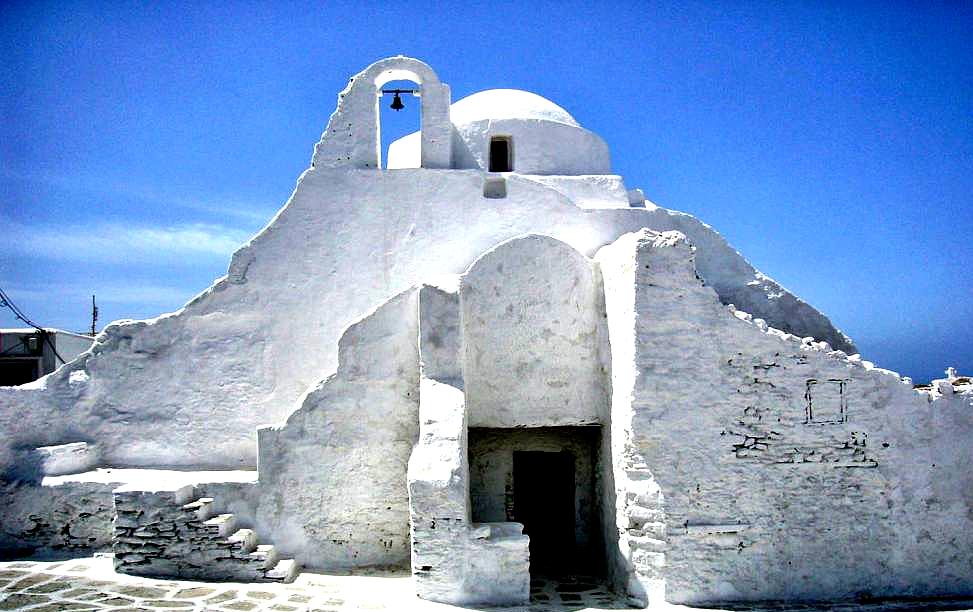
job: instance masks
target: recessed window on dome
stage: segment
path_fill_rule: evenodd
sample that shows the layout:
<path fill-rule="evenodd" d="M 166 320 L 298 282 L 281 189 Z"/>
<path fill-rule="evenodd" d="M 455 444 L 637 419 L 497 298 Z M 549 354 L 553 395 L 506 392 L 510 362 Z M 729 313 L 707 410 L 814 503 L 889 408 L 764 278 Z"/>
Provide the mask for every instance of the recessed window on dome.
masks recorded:
<path fill-rule="evenodd" d="M 490 147 L 489 172 L 509 172 L 513 171 L 513 161 L 512 142 L 510 136 L 496 136 L 491 138 Z"/>

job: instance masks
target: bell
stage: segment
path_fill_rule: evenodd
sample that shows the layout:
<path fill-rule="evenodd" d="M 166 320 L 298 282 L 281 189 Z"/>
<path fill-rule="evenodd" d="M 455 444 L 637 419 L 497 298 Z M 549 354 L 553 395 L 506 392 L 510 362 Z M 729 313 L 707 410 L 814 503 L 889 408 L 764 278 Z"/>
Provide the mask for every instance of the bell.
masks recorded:
<path fill-rule="evenodd" d="M 391 109 L 398 111 L 404 108 L 404 105 L 402 101 L 398 92 L 395 92 L 393 100 L 390 106 Z"/>

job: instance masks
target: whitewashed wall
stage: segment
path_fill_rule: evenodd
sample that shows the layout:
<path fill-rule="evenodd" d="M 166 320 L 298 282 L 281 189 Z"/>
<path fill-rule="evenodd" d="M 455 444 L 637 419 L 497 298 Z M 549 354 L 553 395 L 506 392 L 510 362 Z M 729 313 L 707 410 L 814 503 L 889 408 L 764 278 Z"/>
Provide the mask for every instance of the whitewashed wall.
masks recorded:
<path fill-rule="evenodd" d="M 505 429 L 475 428 L 470 431 L 469 441 L 470 463 L 470 500 L 473 519 L 478 522 L 499 522 L 513 519 L 507 515 L 517 484 L 513 477 L 514 453 L 519 451 L 568 452 L 573 456 L 575 487 L 574 495 L 575 539 L 578 554 L 584 554 L 584 561 L 597 568 L 603 556 L 601 545 L 601 499 L 596 468 L 601 431 L 600 427 L 544 427 Z"/>
<path fill-rule="evenodd" d="M 323 137 L 316 147 L 312 162 L 313 167 L 381 168 L 380 129 L 378 107 L 382 85 L 394 80 L 409 80 L 414 82 L 421 93 L 420 102 L 421 112 L 419 165 L 424 168 L 451 168 L 452 128 L 449 117 L 450 101 L 450 90 L 427 64 L 413 58 L 399 56 L 380 60 L 351 78 L 346 89 L 339 94 L 337 108 L 330 118 Z"/>
<path fill-rule="evenodd" d="M 608 146 L 598 135 L 578 126 L 540 119 L 509 118 L 505 119 L 484 119 L 454 126 L 452 142 L 452 168 L 489 170 L 491 138 L 496 137 L 510 138 L 512 171 L 523 174 L 566 176 L 585 175 L 611 175 L 611 160 Z M 388 169 L 417 168 L 421 166 L 420 132 L 415 132 L 390 143 L 388 154 Z"/>
<path fill-rule="evenodd" d="M 531 119 L 500 119 L 496 120 L 482 120 L 456 126 L 453 147 L 453 165 L 457 168 L 489 169 L 490 138 L 497 136 L 511 138 L 513 171 L 524 174 L 553 175 L 599 175 L 612 173 L 608 146 L 599 136 L 583 128 L 550 121 Z"/>
<path fill-rule="evenodd" d="M 621 466 L 621 495 L 629 488 L 632 502 L 619 509 L 621 540 L 635 543 L 629 561 L 647 591 L 661 575 L 666 581 L 666 598 L 677 603 L 737 599 L 834 599 L 860 596 L 958 594 L 973 590 L 973 459 L 968 451 L 973 435 L 973 395 L 948 395 L 933 402 L 894 375 L 821 345 L 768 329 L 765 322 L 721 306 L 717 294 L 696 279 L 691 246 L 677 236 L 664 241 L 642 233 L 598 254 L 609 289 L 616 288 L 636 305 L 634 360 L 613 363 L 617 387 L 631 389 L 632 418 L 626 424 L 613 413 L 614 434 L 625 436 L 628 455 Z M 651 513 L 663 517 L 666 548 L 638 553 Z M 625 468 L 639 467 L 659 490 L 654 502 L 637 480 L 626 482 Z M 612 328 L 613 347 L 625 337 Z M 628 248 L 633 257 L 619 257 L 618 250 Z"/>
<path fill-rule="evenodd" d="M 421 383 L 420 438 L 411 456 L 408 469 L 412 546 L 412 570 L 418 595 L 433 601 L 464 605 L 515 605 L 528 603 L 530 595 L 528 537 L 522 534 L 523 526 L 517 523 L 499 522 L 475 524 L 470 521 L 470 503 L 466 416 L 463 393 L 455 387 L 424 378 Z"/>
<path fill-rule="evenodd" d="M 177 312 L 151 320 L 110 324 L 87 353 L 32 386 L 0 389 L 0 467 L 14 463 L 18 454 L 36 446 L 86 441 L 97 447 L 107 466 L 253 467 L 256 457 L 255 428 L 279 421 L 295 409 L 304 391 L 336 368 L 338 336 L 356 318 L 398 293 L 437 275 L 462 273 L 478 255 L 505 240 L 530 232 L 550 235 L 589 255 L 622 234 L 645 227 L 682 230 L 699 247 L 698 271 L 725 303 L 732 302 L 786 330 L 827 340 L 837 347 L 850 347 L 847 339 L 821 314 L 757 272 L 716 233 L 692 217 L 661 209 L 585 208 L 570 200 L 563 191 L 512 175 L 506 181 L 506 198 L 483 198 L 484 176 L 480 171 L 423 169 L 388 171 L 373 170 L 375 134 L 365 119 L 374 109 L 374 88 L 386 78 L 410 77 L 423 81 L 424 99 L 436 89 L 439 99 L 428 101 L 439 115 L 422 120 L 433 143 L 423 149 L 431 167 L 443 164 L 442 143 L 448 90 L 422 62 L 394 57 L 367 68 L 339 98 L 339 105 L 316 149 L 314 166 L 301 176 L 289 201 L 264 230 L 234 254 L 227 274 Z M 612 180 L 606 200 L 617 199 L 618 180 Z"/>
<path fill-rule="evenodd" d="M 462 390 L 464 385 L 463 376 L 463 365 L 462 332 L 459 294 L 455 287 L 460 282 L 458 277 L 450 279 L 450 287 L 441 288 L 432 286 L 423 286 L 420 290 L 419 315 L 420 321 L 420 347 L 423 377 L 441 382 Z"/>
<path fill-rule="evenodd" d="M 608 409 L 607 372 L 602 344 L 607 341 L 599 279 L 591 261 L 563 242 L 545 236 L 531 235 L 503 243 L 479 258 L 461 278 L 460 293 L 464 355 L 464 377 L 470 426 L 479 427 L 545 426 L 599 423 Z"/>
<path fill-rule="evenodd" d="M 409 503 L 406 474 L 409 458 L 418 435 L 419 370 L 417 310 L 417 290 L 398 295 L 346 331 L 340 342 L 338 371 L 309 392 L 298 409 L 281 425 L 259 430 L 260 503 L 257 512 L 258 531 L 287 556 L 294 556 L 304 567 L 333 569 L 360 566 L 406 565 L 409 558 Z"/>

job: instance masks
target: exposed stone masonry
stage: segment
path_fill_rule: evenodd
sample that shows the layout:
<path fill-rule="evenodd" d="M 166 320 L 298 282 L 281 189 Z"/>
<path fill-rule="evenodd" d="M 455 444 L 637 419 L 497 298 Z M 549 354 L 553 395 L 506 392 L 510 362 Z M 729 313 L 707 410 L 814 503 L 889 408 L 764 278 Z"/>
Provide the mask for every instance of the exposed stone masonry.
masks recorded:
<path fill-rule="evenodd" d="M 293 560 L 279 559 L 274 545 L 257 545 L 257 536 L 252 529 L 236 529 L 236 517 L 232 514 L 215 514 L 213 498 L 198 498 L 195 485 L 187 485 L 177 489 L 162 491 L 117 490 L 113 493 L 116 513 L 112 543 L 117 571 L 129 574 L 178 577 L 211 580 L 292 582 L 299 567 Z"/>
<path fill-rule="evenodd" d="M 86 552 L 110 547 L 113 512 L 111 490 L 122 483 L 87 483 L 70 482 L 52 486 L 35 486 L 22 483 L 0 483 L 0 550 L 35 551 L 58 554 L 73 551 Z"/>

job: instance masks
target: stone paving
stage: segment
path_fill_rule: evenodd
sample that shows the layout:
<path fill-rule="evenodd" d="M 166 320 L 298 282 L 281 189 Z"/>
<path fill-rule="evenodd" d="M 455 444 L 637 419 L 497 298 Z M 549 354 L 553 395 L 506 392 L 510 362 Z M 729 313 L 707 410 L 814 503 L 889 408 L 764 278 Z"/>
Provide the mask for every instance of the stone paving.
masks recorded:
<path fill-rule="evenodd" d="M 139 578 L 114 573 L 111 557 L 97 557 L 59 562 L 41 562 L 29 561 L 0 563 L 0 610 L 29 610 L 36 612 L 112 610 L 118 612 L 137 610 L 157 611 L 208 610 L 227 612 L 260 612 L 268 609 L 277 612 L 337 612 L 356 608 L 356 603 L 342 595 L 342 587 L 335 577 L 308 574 L 301 582 L 289 585 L 256 583 L 209 583 Z M 380 603 L 362 609 L 390 609 Z"/>
<path fill-rule="evenodd" d="M 423 601 L 415 596 L 411 577 L 407 572 L 358 574 L 341 576 L 305 572 L 292 584 L 252 584 L 179 581 L 142 578 L 114 573 L 111 556 L 98 556 L 64 561 L 24 561 L 0 562 L 0 611 L 27 610 L 34 612 L 79 612 L 109 610 L 116 612 L 139 610 L 150 612 L 206 610 L 216 612 L 341 612 L 387 610 L 392 611 L 445 612 L 462 610 L 457 607 Z M 497 612 L 569 612 L 587 610 L 615 610 L 628 608 L 627 602 L 610 593 L 596 580 L 583 577 L 556 580 L 534 579 L 531 583 L 531 605 L 510 608 L 492 608 Z M 972 599 L 967 601 L 922 601 L 816 605 L 771 604 L 727 606 L 723 609 L 753 612 L 901 612 L 913 610 L 959 610 L 973 612 Z M 652 609 L 688 612 L 699 608 L 666 605 Z"/>

